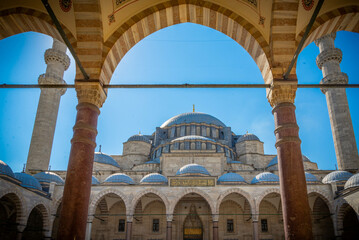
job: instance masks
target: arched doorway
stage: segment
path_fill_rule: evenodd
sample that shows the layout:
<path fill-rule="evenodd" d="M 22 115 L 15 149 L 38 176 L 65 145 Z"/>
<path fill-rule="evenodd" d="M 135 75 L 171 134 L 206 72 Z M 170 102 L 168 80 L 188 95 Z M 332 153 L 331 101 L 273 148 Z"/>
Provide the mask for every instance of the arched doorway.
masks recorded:
<path fill-rule="evenodd" d="M 345 240 L 357 239 L 359 235 L 359 223 L 358 216 L 354 210 L 349 204 L 346 203 L 341 206 L 338 216 L 339 223 L 338 230 L 342 232 L 342 239 Z"/>
<path fill-rule="evenodd" d="M 172 225 L 172 239 L 194 240 L 201 239 L 212 239 L 212 230 L 213 226 L 212 221 L 212 214 L 210 206 L 204 197 L 196 193 L 189 193 L 182 197 L 177 203 L 174 210 Z"/>
<path fill-rule="evenodd" d="M 16 239 L 17 227 L 17 215 L 20 210 L 21 209 L 18 209 L 16 204 L 16 200 L 19 200 L 17 196 L 15 194 L 11 193 L 4 196 L 0 199 L 0 239 L 8 240 L 15 239 Z"/>
<path fill-rule="evenodd" d="M 96 209 L 94 215 L 91 231 L 91 239 L 95 240 L 110 239 L 125 239 L 126 229 L 126 207 L 123 199 L 116 194 L 110 193 L 102 197 L 97 203 Z"/>
<path fill-rule="evenodd" d="M 43 225 L 43 216 L 42 212 L 39 207 L 40 206 L 36 206 L 31 212 L 28 218 L 27 224 L 22 236 L 22 240 L 26 240 L 43 239 L 43 230 L 44 232 Z"/>
<path fill-rule="evenodd" d="M 231 193 L 224 197 L 220 204 L 219 211 L 219 238 L 222 239 L 228 238 L 233 239 L 241 239 L 252 238 L 253 231 L 252 230 L 252 223 L 251 208 L 249 203 L 247 199 L 243 196 L 237 193 Z"/>

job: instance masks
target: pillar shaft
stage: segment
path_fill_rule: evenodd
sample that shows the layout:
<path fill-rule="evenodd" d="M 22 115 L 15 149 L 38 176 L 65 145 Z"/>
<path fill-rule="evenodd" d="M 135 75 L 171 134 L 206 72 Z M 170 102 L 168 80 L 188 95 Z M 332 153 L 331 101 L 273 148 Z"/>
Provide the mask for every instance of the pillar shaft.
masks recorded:
<path fill-rule="evenodd" d="M 132 236 L 132 222 L 127 222 L 126 231 L 126 240 L 131 240 Z"/>
<path fill-rule="evenodd" d="M 253 239 L 255 240 L 259 240 L 258 224 L 258 220 L 254 220 L 252 221 L 253 231 Z"/>
<path fill-rule="evenodd" d="M 172 221 L 167 221 L 166 237 L 166 240 L 172 240 Z"/>
<path fill-rule="evenodd" d="M 219 236 L 218 225 L 218 221 L 213 221 L 213 240 L 219 240 Z"/>
<path fill-rule="evenodd" d="M 48 170 L 52 147 L 57 118 L 61 95 L 65 93 L 66 89 L 53 89 L 43 88 L 41 91 L 32 135 L 26 168 L 27 173 L 35 172 L 39 170 L 43 171 Z M 38 80 L 39 84 L 65 84 L 65 82 L 62 78 L 65 70 L 69 67 L 70 61 L 69 57 L 66 54 L 66 46 L 62 43 L 54 39 L 53 46 L 45 52 L 45 61 L 47 65 L 46 73 L 41 75 Z"/>
<path fill-rule="evenodd" d="M 275 123 L 276 146 L 278 155 L 278 167 L 279 173 L 282 205 L 284 224 L 284 228 L 286 239 L 299 239 L 297 240 L 313 239 L 312 233 L 311 214 L 307 194 L 306 182 L 298 132 L 299 129 L 296 121 L 294 101 L 297 85 L 297 81 L 278 81 L 274 80 L 268 96 L 269 101 L 273 108 L 273 112 Z"/>
<path fill-rule="evenodd" d="M 74 127 L 74 135 L 71 141 L 72 145 L 70 155 L 65 185 L 63 197 L 62 208 L 60 213 L 58 239 L 75 239 L 80 240 L 85 238 L 86 227 L 91 186 L 94 152 L 96 144 L 97 126 L 97 122 L 99 114 L 99 109 L 95 105 L 88 103 L 79 103 L 77 107 L 77 112 L 76 123 Z"/>
<path fill-rule="evenodd" d="M 321 91 L 326 95 L 326 99 L 331 126 L 336 156 L 339 170 L 357 170 L 359 167 L 359 159 L 358 152 L 351 118 L 346 93 L 346 89 L 339 88 L 337 89 L 332 88 L 326 89 L 325 88 Z M 318 66 L 322 71 L 323 77 L 321 84 L 348 84 L 348 76 L 344 73 L 341 72 L 340 65 L 342 58 L 342 53 L 340 49 L 334 47 L 335 34 L 329 34 L 320 38 L 315 41 L 320 50 L 320 54 L 318 56 L 316 61 Z"/>

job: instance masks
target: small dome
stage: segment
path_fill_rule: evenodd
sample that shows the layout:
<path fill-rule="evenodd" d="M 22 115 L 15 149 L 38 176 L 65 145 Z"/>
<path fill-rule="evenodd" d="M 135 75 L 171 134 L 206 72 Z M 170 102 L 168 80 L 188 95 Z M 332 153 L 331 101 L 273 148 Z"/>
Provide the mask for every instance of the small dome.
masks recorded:
<path fill-rule="evenodd" d="M 169 126 L 187 123 L 204 123 L 212 125 L 220 126 L 221 127 L 225 127 L 225 124 L 218 119 L 208 114 L 199 112 L 188 112 L 190 113 L 186 113 L 180 114 L 171 118 L 165 122 L 161 125 L 161 128 L 169 127 Z"/>
<path fill-rule="evenodd" d="M 249 141 L 260 141 L 260 140 L 256 135 L 249 133 L 247 133 L 245 134 L 238 138 L 240 139 L 237 140 L 237 144 L 238 142 Z"/>
<path fill-rule="evenodd" d="M 167 184 L 168 182 L 167 178 L 164 176 L 158 173 L 152 173 L 145 176 L 141 179 L 140 183 L 145 184 L 145 183 L 150 184 Z"/>
<path fill-rule="evenodd" d="M 21 181 L 21 183 L 20 185 L 27 188 L 31 188 L 39 190 L 43 190 L 42 189 L 41 185 L 37 179 L 30 175 L 22 172 L 20 173 L 15 173 L 15 177 L 19 180 Z"/>
<path fill-rule="evenodd" d="M 346 171 L 334 171 L 330 173 L 323 178 L 322 182 L 326 184 L 329 183 L 338 182 L 347 181 L 353 174 Z"/>
<path fill-rule="evenodd" d="M 279 183 L 279 177 L 276 175 L 272 173 L 268 172 L 263 172 L 254 177 L 251 183 L 251 184 L 262 183 L 268 183 L 275 184 Z"/>
<path fill-rule="evenodd" d="M 307 182 L 318 182 L 318 179 L 313 174 L 306 172 L 305 173 L 305 177 Z"/>
<path fill-rule="evenodd" d="M 267 168 L 272 166 L 278 164 L 278 159 L 276 155 L 269 163 L 267 166 Z M 303 162 L 311 162 L 308 157 L 307 157 L 304 155 L 302 155 L 302 158 Z"/>
<path fill-rule="evenodd" d="M 199 176 L 205 175 L 210 176 L 210 175 L 206 168 L 200 165 L 196 164 L 189 164 L 184 166 L 177 171 L 176 175 L 186 176 L 190 176 L 201 175 Z"/>
<path fill-rule="evenodd" d="M 116 167 L 120 168 L 119 164 L 110 156 L 106 154 L 99 152 L 95 152 L 94 157 L 94 162 L 105 164 L 111 165 Z"/>
<path fill-rule="evenodd" d="M 188 135 L 190 136 L 185 136 L 177 138 L 172 140 L 171 142 L 184 141 L 197 141 L 195 140 L 200 141 L 208 141 L 215 142 L 214 140 L 206 137 L 194 135 Z"/>
<path fill-rule="evenodd" d="M 49 183 L 54 182 L 58 184 L 64 184 L 64 180 L 57 174 L 52 172 L 41 172 L 34 175 L 32 176 L 34 177 L 40 182 L 45 182 Z"/>
<path fill-rule="evenodd" d="M 0 161 L 0 174 L 6 175 L 11 177 L 15 178 L 15 176 L 12 170 L 6 163 L 1 160 Z"/>
<path fill-rule="evenodd" d="M 119 183 L 130 184 L 134 184 L 134 182 L 132 178 L 125 174 L 121 173 L 115 173 L 117 174 L 113 174 L 106 178 L 104 182 L 107 183 Z"/>
<path fill-rule="evenodd" d="M 354 187 L 358 187 L 359 185 L 359 173 L 358 173 L 354 175 L 349 178 L 344 187 L 346 189 Z"/>
<path fill-rule="evenodd" d="M 143 135 L 139 134 L 135 135 L 134 135 L 130 137 L 127 141 L 127 142 L 134 141 L 142 141 L 144 142 L 151 143 L 150 139 Z"/>
<path fill-rule="evenodd" d="M 95 177 L 93 175 L 92 178 L 92 183 L 90 184 L 95 185 L 96 185 L 100 184 L 99 180 Z"/>
<path fill-rule="evenodd" d="M 243 177 L 240 175 L 236 173 L 229 172 L 224 174 L 218 178 L 218 183 L 233 183 L 235 184 L 246 183 Z"/>

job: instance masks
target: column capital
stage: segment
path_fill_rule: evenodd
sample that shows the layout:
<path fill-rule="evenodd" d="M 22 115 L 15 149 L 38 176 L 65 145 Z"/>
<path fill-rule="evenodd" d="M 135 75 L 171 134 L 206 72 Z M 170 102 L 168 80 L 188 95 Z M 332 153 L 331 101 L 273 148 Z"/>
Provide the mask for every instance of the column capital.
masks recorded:
<path fill-rule="evenodd" d="M 329 48 L 324 50 L 317 56 L 316 61 L 316 63 L 319 69 L 322 70 L 323 64 L 329 61 L 335 61 L 339 64 L 342 60 L 342 52 L 340 49 L 336 48 Z"/>
<path fill-rule="evenodd" d="M 104 89 L 100 81 L 96 80 L 88 81 L 81 81 L 77 80 L 76 82 L 75 80 L 75 87 L 79 104 L 82 103 L 89 103 L 101 108 L 107 97 L 107 93 Z"/>
<path fill-rule="evenodd" d="M 329 38 L 333 40 L 336 38 L 336 32 L 332 32 L 334 33 L 327 34 L 319 38 L 314 41 L 317 46 L 321 43 L 320 42 Z"/>
<path fill-rule="evenodd" d="M 66 82 L 61 78 L 54 74 L 48 73 L 44 74 L 41 74 L 38 79 L 38 83 L 41 85 L 66 85 Z M 66 91 L 68 89 L 64 88 L 57 88 L 58 91 L 62 96 Z"/>
<path fill-rule="evenodd" d="M 131 222 L 132 224 L 133 220 L 133 215 L 126 215 L 126 222 Z"/>
<path fill-rule="evenodd" d="M 219 214 L 212 214 L 212 221 L 217 222 L 219 221 Z"/>
<path fill-rule="evenodd" d="M 166 220 L 169 221 L 173 221 L 173 214 L 166 214 Z"/>
<path fill-rule="evenodd" d="M 270 104 L 273 107 L 281 103 L 294 103 L 297 87 L 297 80 L 284 80 L 274 79 L 269 90 L 267 97 Z"/>
<path fill-rule="evenodd" d="M 70 64 L 70 59 L 65 52 L 60 51 L 56 49 L 51 48 L 46 50 L 44 56 L 46 64 L 49 64 L 54 62 L 58 62 L 62 64 L 64 68 L 64 70 L 67 70 Z"/>

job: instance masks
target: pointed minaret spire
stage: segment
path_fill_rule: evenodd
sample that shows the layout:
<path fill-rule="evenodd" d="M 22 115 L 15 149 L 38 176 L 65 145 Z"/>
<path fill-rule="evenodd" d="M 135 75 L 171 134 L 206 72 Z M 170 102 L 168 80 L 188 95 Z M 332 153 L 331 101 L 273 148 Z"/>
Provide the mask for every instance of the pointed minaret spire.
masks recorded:
<path fill-rule="evenodd" d="M 24 164 L 22 172 L 24 173 L 26 168 L 26 164 Z"/>
<path fill-rule="evenodd" d="M 101 147 L 103 146 L 99 145 L 99 151 L 101 154 Z"/>
<path fill-rule="evenodd" d="M 193 112 L 195 112 L 195 104 L 193 104 Z"/>

